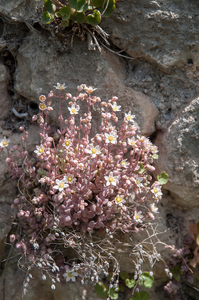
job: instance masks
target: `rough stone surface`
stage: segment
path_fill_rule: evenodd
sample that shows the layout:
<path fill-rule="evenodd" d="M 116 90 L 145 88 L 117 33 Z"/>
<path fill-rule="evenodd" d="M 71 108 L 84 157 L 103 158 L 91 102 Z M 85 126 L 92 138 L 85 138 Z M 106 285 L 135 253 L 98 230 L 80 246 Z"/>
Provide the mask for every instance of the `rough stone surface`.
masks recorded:
<path fill-rule="evenodd" d="M 199 151 L 198 135 L 199 129 L 199 83 L 199 51 L 198 34 L 199 30 L 198 13 L 199 5 L 197 0 L 158 0 L 154 1 L 142 0 L 121 0 L 116 3 L 116 10 L 111 17 L 102 21 L 101 25 L 110 35 L 111 46 L 115 51 L 124 50 L 122 54 L 132 59 L 120 58 L 104 48 L 101 53 L 88 51 L 87 44 L 76 37 L 71 50 L 71 34 L 67 29 L 56 35 L 55 30 L 41 23 L 43 0 L 0 0 L 0 130 L 1 136 L 9 137 L 12 145 L 21 142 L 21 134 L 17 132 L 19 125 L 30 126 L 27 147 L 31 156 L 39 141 L 37 133 L 38 126 L 30 124 L 31 116 L 19 119 L 10 112 L 11 100 L 18 112 L 27 112 L 31 102 L 38 103 L 38 96 L 49 92 L 57 82 L 65 82 L 70 93 L 76 94 L 76 85 L 83 83 L 99 88 L 95 93 L 105 101 L 114 95 L 119 96 L 119 102 L 125 112 L 132 111 L 136 116 L 139 133 L 149 136 L 159 146 L 160 154 L 156 164 L 157 174 L 165 170 L 169 175 L 169 183 L 165 186 L 163 200 L 159 205 L 159 222 L 160 240 L 181 247 L 190 224 L 198 222 L 199 208 L 198 179 Z M 72 283 L 65 286 L 58 285 L 55 291 L 50 290 L 50 282 L 41 282 L 40 274 L 34 270 L 34 279 L 30 284 L 29 292 L 24 299 L 59 300 L 66 298 L 70 300 L 92 300 L 97 299 L 92 286 L 84 287 L 78 281 L 76 285 Z M 2 151 L 0 157 L 0 259 L 8 257 L 9 249 L 5 247 L 5 238 L 10 231 L 13 220 L 10 213 L 10 206 L 17 191 L 16 185 L 7 174 L 4 163 L 6 152 Z M 24 275 L 17 267 L 17 259 L 10 259 L 6 269 L 6 298 L 16 300 L 21 299 L 22 285 Z M 154 270 L 157 280 L 155 288 L 151 292 L 151 299 L 170 299 L 163 289 L 163 285 L 169 280 L 165 277 L 163 264 L 158 263 Z M 125 249 L 120 258 L 122 270 L 133 271 Z M 57 127 L 57 103 L 52 103 L 54 110 L 50 122 Z M 94 111 L 94 132 L 99 124 L 99 113 Z M 0 299 L 3 299 L 3 273 L 0 273 Z M 169 262 L 169 252 L 162 248 L 161 255 Z M 66 103 L 63 107 L 63 115 L 68 117 L 68 111 Z M 186 294 L 195 299 L 191 291 L 187 289 Z M 198 279 L 195 274 L 195 284 L 198 288 Z M 123 117 L 122 112 L 119 116 L 119 125 Z"/>
<path fill-rule="evenodd" d="M 157 172 L 165 170 L 169 175 L 169 180 L 165 188 L 172 192 L 172 193 L 178 197 L 174 197 L 179 204 L 190 207 L 195 206 L 199 206 L 199 192 L 198 188 L 199 184 L 199 133 L 199 98 L 196 98 L 184 109 L 180 111 L 177 117 L 168 128 L 167 132 L 163 133 L 158 133 L 156 140 L 156 144 L 159 146 L 160 152 L 159 158 L 157 164 Z"/>

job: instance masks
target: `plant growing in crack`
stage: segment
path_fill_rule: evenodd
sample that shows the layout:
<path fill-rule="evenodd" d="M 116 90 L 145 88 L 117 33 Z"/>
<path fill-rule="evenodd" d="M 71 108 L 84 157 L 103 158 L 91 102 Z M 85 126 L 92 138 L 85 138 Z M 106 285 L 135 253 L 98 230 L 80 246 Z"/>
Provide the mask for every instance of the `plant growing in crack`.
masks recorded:
<path fill-rule="evenodd" d="M 44 24 L 48 24 L 55 21 L 57 27 L 71 27 L 73 32 L 71 40 L 71 46 L 73 46 L 73 39 L 75 34 L 79 36 L 84 41 L 86 33 L 88 37 L 88 42 L 89 50 L 96 50 L 96 48 L 101 52 L 101 48 L 98 41 L 96 34 L 100 36 L 107 45 L 110 45 L 107 39 L 108 35 L 99 25 L 103 17 L 108 17 L 112 14 L 115 9 L 115 0 L 74 0 L 64 1 L 64 4 L 59 1 L 55 0 L 44 0 L 44 9 L 43 16 L 42 20 Z"/>
<path fill-rule="evenodd" d="M 152 275 L 154 263 L 161 260 L 165 263 L 157 248 L 159 244 L 166 246 L 158 237 L 155 220 L 158 213 L 157 203 L 162 199 L 161 187 L 167 182 L 168 176 L 164 171 L 154 183 L 150 172 L 154 171 L 153 160 L 158 158 L 158 148 L 147 138 L 136 134 L 137 129 L 134 123 L 134 116 L 131 112 L 125 113 L 120 128 L 116 126 L 118 121 L 117 112 L 121 110 L 121 106 L 117 104 L 118 98 L 113 96 L 108 102 L 101 101 L 100 97 L 92 96 L 95 89 L 84 84 L 77 87 L 78 93 L 74 96 L 65 92 L 66 86 L 58 83 L 55 87 L 56 91 L 51 91 L 48 96 L 40 95 L 39 115 L 33 116 L 33 120 L 39 122 L 41 129 L 40 135 L 41 141 L 35 150 L 35 159 L 30 158 L 26 149 L 26 140 L 29 134 L 22 127 L 24 147 L 16 145 L 10 150 L 9 145 L 9 140 L 3 138 L 0 143 L 1 150 L 6 149 L 8 156 L 6 160 L 9 172 L 13 178 L 18 180 L 19 195 L 14 199 L 12 209 L 16 212 L 17 220 L 21 228 L 21 234 L 13 232 L 10 236 L 10 242 L 15 245 L 21 254 L 18 264 L 26 273 L 22 294 L 26 294 L 32 276 L 31 271 L 35 265 L 41 272 L 41 277 L 44 281 L 47 275 L 52 279 L 51 288 L 55 290 L 57 282 L 75 281 L 79 277 L 82 284 L 87 284 L 90 280 L 93 284 L 98 284 L 112 272 L 106 295 L 108 299 L 115 297 L 118 288 L 120 271 L 120 261 L 119 256 L 127 250 L 130 261 L 135 265 L 133 294 L 138 293 L 138 286 L 144 281 L 145 264 L 147 260 L 149 264 L 147 272 Z M 51 105 L 53 100 L 58 101 L 60 126 L 56 133 L 56 139 L 51 136 L 51 128 L 48 124 L 48 115 L 53 109 Z M 101 122 L 98 133 L 91 137 L 92 121 L 92 109 L 94 105 L 101 107 Z M 62 117 L 62 101 L 68 104 L 70 116 L 67 120 Z M 87 103 L 87 112 L 81 116 L 81 102 Z M 141 242 L 135 242 L 135 237 L 138 232 L 144 237 Z M 124 244 L 122 236 L 127 240 Z"/>

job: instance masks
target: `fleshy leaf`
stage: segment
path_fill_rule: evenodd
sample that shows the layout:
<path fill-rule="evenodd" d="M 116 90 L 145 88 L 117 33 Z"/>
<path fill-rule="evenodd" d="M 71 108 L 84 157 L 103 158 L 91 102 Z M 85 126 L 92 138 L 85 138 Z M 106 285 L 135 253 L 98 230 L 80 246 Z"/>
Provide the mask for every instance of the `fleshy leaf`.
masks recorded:
<path fill-rule="evenodd" d="M 76 8 L 77 12 L 86 12 L 88 8 L 88 2 L 87 4 L 85 0 L 78 0 L 77 3 L 77 7 Z"/>
<path fill-rule="evenodd" d="M 110 290 L 109 294 L 111 299 L 118 299 L 118 294 L 119 293 L 115 292 L 115 288 L 113 286 Z"/>
<path fill-rule="evenodd" d="M 77 5 L 77 0 L 69 0 L 69 4 L 72 8 L 76 9 Z"/>
<path fill-rule="evenodd" d="M 101 21 L 101 15 L 99 11 L 98 10 L 94 10 L 93 13 L 86 16 L 86 21 L 87 23 L 92 25 L 94 26 L 98 25 Z"/>
<path fill-rule="evenodd" d="M 43 14 L 42 22 L 45 24 L 50 24 L 48 23 L 52 22 L 53 18 L 53 14 L 51 14 L 47 11 L 46 10 Z"/>
<path fill-rule="evenodd" d="M 60 13 L 62 16 L 63 21 L 64 19 L 66 20 L 70 17 L 71 13 L 71 11 L 70 7 L 64 6 L 66 7 L 62 7 L 61 11 L 60 9 Z"/>
<path fill-rule="evenodd" d="M 44 6 L 47 11 L 51 14 L 55 12 L 56 11 L 56 7 L 52 1 L 50 0 L 45 0 L 45 2 Z"/>
<path fill-rule="evenodd" d="M 102 17 L 108 17 L 112 14 L 115 9 L 115 0 L 108 0 L 103 4 L 102 8 L 99 9 L 102 15 Z M 108 5 L 106 10 L 105 10 L 107 3 L 107 1 L 109 1 Z"/>
<path fill-rule="evenodd" d="M 173 273 L 173 277 L 178 283 L 181 279 L 182 271 L 179 264 L 178 264 L 172 269 L 171 270 L 172 275 Z"/>
<path fill-rule="evenodd" d="M 149 299 L 149 295 L 148 292 L 144 291 L 140 291 L 139 293 L 136 292 L 133 298 L 132 296 L 129 300 L 148 300 Z"/>
<path fill-rule="evenodd" d="M 97 7 L 101 7 L 103 4 L 104 0 L 92 0 L 92 2 L 93 6 Z"/>
<path fill-rule="evenodd" d="M 126 286 L 129 288 L 133 288 L 135 285 L 136 281 L 134 279 L 130 279 L 128 277 L 125 281 Z"/>
<path fill-rule="evenodd" d="M 106 286 L 101 282 L 98 282 L 96 283 L 94 288 L 96 293 L 98 297 L 103 298 L 107 298 L 108 294 L 108 290 Z"/>
<path fill-rule="evenodd" d="M 154 279 L 153 276 L 150 276 L 149 273 L 145 272 L 141 275 L 145 277 L 144 284 L 145 287 L 147 288 L 151 288 L 152 287 L 154 283 Z"/>
<path fill-rule="evenodd" d="M 76 12 L 75 13 L 71 15 L 70 19 L 75 22 L 77 23 L 81 23 L 80 24 L 84 22 L 85 18 L 85 17 L 84 13 L 80 13 Z"/>
<path fill-rule="evenodd" d="M 168 181 L 168 177 L 169 177 L 167 173 L 166 172 L 162 172 L 161 175 L 159 175 L 157 176 L 158 182 L 162 185 L 167 183 Z"/>
<path fill-rule="evenodd" d="M 123 280 L 125 280 L 129 275 L 127 272 L 123 271 L 121 272 L 120 273 L 120 278 Z"/>
<path fill-rule="evenodd" d="M 158 157 L 158 154 L 153 154 L 152 157 L 154 159 L 158 159 L 159 155 Z"/>

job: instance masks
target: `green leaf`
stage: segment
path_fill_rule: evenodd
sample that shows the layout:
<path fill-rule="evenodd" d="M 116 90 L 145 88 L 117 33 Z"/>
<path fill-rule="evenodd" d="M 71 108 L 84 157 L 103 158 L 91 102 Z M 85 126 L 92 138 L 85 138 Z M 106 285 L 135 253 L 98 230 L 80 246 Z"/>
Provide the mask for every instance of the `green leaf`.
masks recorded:
<path fill-rule="evenodd" d="M 119 293 L 115 292 L 115 288 L 113 286 L 110 290 L 109 294 L 112 300 L 113 299 L 118 299 L 118 294 Z"/>
<path fill-rule="evenodd" d="M 70 17 L 71 13 L 71 8 L 66 6 L 65 7 L 61 7 L 63 8 L 59 11 L 62 16 L 62 19 L 65 20 L 66 20 Z"/>
<path fill-rule="evenodd" d="M 148 272 L 144 272 L 141 277 L 144 276 L 145 278 L 144 282 L 144 286 L 147 288 L 151 288 L 152 287 L 154 283 L 154 279 L 152 275 L 151 277 Z"/>
<path fill-rule="evenodd" d="M 133 298 L 132 296 L 129 300 L 148 300 L 149 299 L 149 295 L 148 292 L 144 291 L 140 291 L 139 293 L 136 292 Z"/>
<path fill-rule="evenodd" d="M 77 23 L 81 23 L 80 24 L 84 22 L 85 18 L 85 17 L 84 13 L 80 13 L 76 12 L 75 13 L 71 15 L 70 19 L 75 22 Z"/>
<path fill-rule="evenodd" d="M 133 288 L 135 285 L 136 281 L 134 279 L 130 279 L 128 277 L 125 281 L 126 286 L 129 288 Z"/>
<path fill-rule="evenodd" d="M 61 16 L 60 12 L 56 12 L 55 15 L 57 18 L 61 17 Z"/>
<path fill-rule="evenodd" d="M 139 166 L 140 167 L 138 171 L 139 174 L 145 173 L 143 172 L 146 170 L 143 165 L 143 164 L 140 163 Z"/>
<path fill-rule="evenodd" d="M 69 4 L 72 8 L 76 9 L 77 4 L 77 0 L 69 0 Z"/>
<path fill-rule="evenodd" d="M 108 290 L 106 286 L 101 282 L 98 282 L 96 283 L 94 288 L 96 293 L 98 297 L 103 298 L 107 298 L 108 294 Z"/>
<path fill-rule="evenodd" d="M 98 10 L 94 10 L 93 13 L 86 16 L 86 21 L 87 23 L 92 25 L 94 26 L 98 25 L 101 21 L 101 15 L 99 11 Z"/>
<path fill-rule="evenodd" d="M 120 273 L 120 278 L 123 280 L 125 280 L 129 275 L 127 272 L 123 271 L 121 272 Z"/>
<path fill-rule="evenodd" d="M 67 27 L 69 24 L 69 20 L 65 20 L 65 21 L 60 24 L 64 27 Z"/>
<path fill-rule="evenodd" d="M 173 273 L 173 278 L 178 282 L 180 282 L 182 273 L 182 271 L 180 267 L 180 264 L 178 264 L 172 269 L 171 270 L 172 275 Z"/>
<path fill-rule="evenodd" d="M 88 8 L 88 2 L 87 4 L 85 0 L 78 0 L 77 3 L 77 7 L 76 8 L 77 12 L 86 12 Z"/>
<path fill-rule="evenodd" d="M 162 172 L 161 175 L 159 175 L 157 176 L 158 182 L 162 185 L 167 183 L 168 181 L 168 177 L 169 177 L 167 173 L 166 172 Z"/>
<path fill-rule="evenodd" d="M 53 21 L 53 14 L 51 14 L 47 11 L 46 10 L 43 14 L 42 22 L 45 24 L 48 24 Z"/>
<path fill-rule="evenodd" d="M 102 15 L 102 17 L 108 17 L 112 14 L 115 9 L 115 0 L 110 0 L 106 0 L 102 7 L 102 8 L 99 9 Z M 108 1 L 108 5 L 106 10 L 105 10 L 107 3 L 107 1 Z"/>
<path fill-rule="evenodd" d="M 158 157 L 158 154 L 153 154 L 152 157 L 154 159 L 158 159 L 159 155 Z"/>
<path fill-rule="evenodd" d="M 50 13 L 54 13 L 56 11 L 56 7 L 52 1 L 50 0 L 46 0 L 43 2 L 45 2 L 44 6 L 46 10 Z"/>
<path fill-rule="evenodd" d="M 92 0 L 92 2 L 93 6 L 97 7 L 101 7 L 103 4 L 104 0 Z"/>

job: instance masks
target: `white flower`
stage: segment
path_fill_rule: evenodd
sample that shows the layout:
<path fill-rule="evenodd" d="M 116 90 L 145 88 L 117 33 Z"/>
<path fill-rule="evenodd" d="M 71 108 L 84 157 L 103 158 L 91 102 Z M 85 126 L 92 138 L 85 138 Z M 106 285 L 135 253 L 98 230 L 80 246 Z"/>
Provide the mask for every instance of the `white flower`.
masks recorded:
<path fill-rule="evenodd" d="M 43 145 L 39 146 L 36 146 L 37 150 L 34 150 L 34 152 L 38 155 L 36 156 L 40 156 L 44 151 L 44 148 L 41 146 Z"/>
<path fill-rule="evenodd" d="M 84 90 L 89 94 L 90 94 L 96 90 L 98 89 L 96 88 L 94 88 L 90 86 L 91 87 L 86 87 L 88 86 L 84 87 Z"/>
<path fill-rule="evenodd" d="M 62 90 L 66 88 L 67 86 L 66 87 L 64 82 L 63 84 L 57 83 L 56 87 L 55 85 L 54 87 L 59 90 Z"/>
<path fill-rule="evenodd" d="M 144 186 L 140 183 L 143 181 L 143 177 L 139 177 L 138 174 L 135 180 L 136 185 L 140 188 L 140 187 Z"/>
<path fill-rule="evenodd" d="M 105 176 L 106 182 L 107 180 L 106 185 L 109 186 L 111 184 L 115 186 L 116 186 L 117 182 L 118 176 L 113 176 L 113 172 L 111 172 L 110 171 L 109 176 Z"/>
<path fill-rule="evenodd" d="M 158 209 L 155 205 L 155 203 L 154 203 L 150 205 L 150 208 L 151 212 L 156 213 L 158 213 Z"/>
<path fill-rule="evenodd" d="M 79 106 L 75 106 L 75 104 L 71 104 L 73 105 L 70 107 L 68 107 L 68 108 L 70 112 L 70 114 L 78 114 L 79 108 L 80 110 Z"/>
<path fill-rule="evenodd" d="M 120 111 L 121 106 L 118 106 L 116 102 L 113 102 L 113 104 L 111 104 L 111 106 L 114 112 L 119 111 Z"/>
<path fill-rule="evenodd" d="M 135 142 L 136 143 L 134 138 L 129 139 L 128 137 L 128 144 L 132 146 L 134 146 Z"/>
<path fill-rule="evenodd" d="M 75 282 L 76 278 L 74 277 L 78 276 L 78 273 L 73 271 L 69 271 L 71 270 L 67 271 L 65 271 L 67 272 L 62 275 L 65 277 L 66 277 L 66 282 L 67 282 L 71 280 L 71 281 Z"/>
<path fill-rule="evenodd" d="M 155 196 L 157 198 L 161 197 L 163 195 L 161 191 L 161 186 L 154 186 L 152 190 L 151 191 Z"/>
<path fill-rule="evenodd" d="M 62 179 L 64 180 L 60 180 L 56 179 L 56 185 L 52 187 L 55 189 L 58 189 L 60 191 L 64 190 L 63 189 L 68 187 L 68 185 L 65 180 L 65 178 Z"/>
<path fill-rule="evenodd" d="M 42 103 L 43 102 L 46 100 L 46 96 L 44 95 L 40 95 L 39 99 Z"/>
<path fill-rule="evenodd" d="M 67 148 L 71 146 L 71 141 L 69 139 L 65 139 L 63 145 Z"/>
<path fill-rule="evenodd" d="M 142 223 L 142 220 L 140 220 L 144 217 L 143 216 L 141 213 L 143 212 L 139 211 L 140 212 L 135 211 L 134 217 L 133 217 L 136 222 L 138 223 Z"/>
<path fill-rule="evenodd" d="M 122 167 L 126 168 L 130 165 L 129 164 L 126 160 L 127 159 L 123 160 L 122 161 L 121 163 Z"/>
<path fill-rule="evenodd" d="M 47 107 L 44 103 L 40 103 L 39 105 L 39 109 L 42 110 L 48 109 L 47 108 Z"/>
<path fill-rule="evenodd" d="M 131 115 L 131 114 L 130 110 L 127 114 L 125 112 L 125 116 L 128 121 L 133 122 L 135 121 L 133 120 L 135 117 L 135 115 Z"/>
<path fill-rule="evenodd" d="M 117 143 L 117 139 L 118 135 L 114 132 L 112 131 L 108 134 L 109 133 L 105 133 L 105 134 L 106 141 L 104 142 L 109 143 L 116 144 Z"/>
<path fill-rule="evenodd" d="M 115 201 L 116 204 L 118 204 L 122 203 L 124 199 L 123 196 L 118 196 L 120 195 L 116 196 Z"/>
<path fill-rule="evenodd" d="M 5 137 L 0 141 L 0 147 L 3 148 L 8 147 L 8 145 L 10 140 Z"/>
<path fill-rule="evenodd" d="M 98 145 L 95 147 L 94 148 L 93 144 L 90 145 L 90 150 L 87 150 L 88 153 L 92 155 L 92 157 L 97 157 L 95 156 L 101 153 L 100 151 L 100 147 Z"/>
<path fill-rule="evenodd" d="M 67 173 L 65 177 L 64 175 L 64 180 L 68 183 L 70 184 L 76 181 L 76 177 L 75 179 L 73 175 L 68 173 L 68 175 Z"/>

